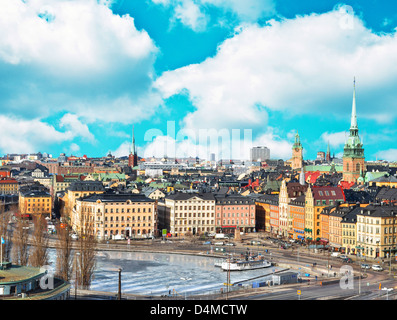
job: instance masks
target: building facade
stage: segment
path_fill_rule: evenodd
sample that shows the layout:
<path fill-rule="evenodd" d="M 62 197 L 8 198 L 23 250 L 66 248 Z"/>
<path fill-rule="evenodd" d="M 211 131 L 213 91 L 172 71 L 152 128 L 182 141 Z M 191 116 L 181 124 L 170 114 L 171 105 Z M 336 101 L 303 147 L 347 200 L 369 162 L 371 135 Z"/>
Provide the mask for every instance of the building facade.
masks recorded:
<path fill-rule="evenodd" d="M 216 232 L 225 233 L 246 232 L 252 232 L 256 230 L 256 217 L 255 202 L 253 199 L 239 195 L 233 195 L 224 194 L 215 196 L 216 202 L 215 201 L 216 227 Z"/>
<path fill-rule="evenodd" d="M 158 235 L 158 228 L 157 205 L 156 201 L 138 194 L 94 194 L 81 199 L 76 199 L 76 207 L 73 211 L 72 220 L 71 219 L 72 227 L 76 233 L 80 234 L 82 217 L 88 217 L 88 221 L 92 221 L 92 231 L 98 239 L 111 239 L 118 236 L 122 239 L 131 238 L 144 238 Z"/>
<path fill-rule="evenodd" d="M 216 200 L 213 194 L 209 193 L 186 193 L 179 192 L 167 196 L 160 202 L 159 200 L 159 215 L 161 209 L 161 216 L 162 226 L 170 233 L 174 236 L 192 235 L 201 234 L 207 232 L 211 233 L 215 232 L 215 204 Z"/>

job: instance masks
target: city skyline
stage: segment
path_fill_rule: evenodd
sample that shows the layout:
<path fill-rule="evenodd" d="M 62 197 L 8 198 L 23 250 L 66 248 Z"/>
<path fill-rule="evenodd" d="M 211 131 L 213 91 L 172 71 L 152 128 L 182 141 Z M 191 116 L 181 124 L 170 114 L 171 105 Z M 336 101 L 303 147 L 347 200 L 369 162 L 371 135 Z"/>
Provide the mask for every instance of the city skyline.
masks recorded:
<path fill-rule="evenodd" d="M 329 142 L 331 154 L 341 159 L 349 130 L 354 76 L 356 80 L 357 119 L 366 160 L 397 160 L 397 148 L 393 148 L 397 109 L 394 89 L 397 79 L 394 74 L 393 53 L 397 45 L 395 5 L 386 2 L 358 1 L 343 3 L 328 0 L 316 5 L 305 0 L 298 4 L 288 0 L 248 1 L 244 6 L 235 1 L 182 0 L 118 1 L 35 1 L 4 1 L 0 6 L 0 28 L 9 36 L 0 40 L 0 69 L 5 79 L 0 85 L 1 130 L 0 149 L 1 154 L 47 152 L 56 157 L 61 153 L 93 157 L 105 156 L 109 151 L 116 156 L 128 156 L 134 126 L 136 149 L 140 157 L 149 156 L 164 145 L 164 136 L 145 142 L 145 135 L 152 129 L 167 135 L 168 123 L 173 121 L 175 133 L 185 131 L 191 136 L 203 129 L 217 132 L 239 130 L 241 141 L 245 130 L 252 130 L 252 146 L 267 146 L 273 158 L 290 159 L 295 132 L 299 131 L 304 159 L 315 159 L 318 151 L 326 151 Z M 198 150 L 200 158 L 208 157 L 213 150 L 200 151 L 204 148 L 195 141 L 176 140 L 176 150 Z M 241 158 L 249 159 L 250 147 L 246 147 Z M 167 142 L 175 143 L 173 136 Z"/>

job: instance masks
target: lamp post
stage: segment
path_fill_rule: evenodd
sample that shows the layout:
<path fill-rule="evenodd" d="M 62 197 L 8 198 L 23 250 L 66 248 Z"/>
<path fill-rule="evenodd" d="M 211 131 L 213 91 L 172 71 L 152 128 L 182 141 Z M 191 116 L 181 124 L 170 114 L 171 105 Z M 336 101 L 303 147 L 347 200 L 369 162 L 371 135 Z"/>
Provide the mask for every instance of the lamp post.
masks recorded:
<path fill-rule="evenodd" d="M 81 255 L 79 254 L 81 253 L 77 252 L 75 254 L 75 300 L 77 300 L 77 295 L 78 279 L 78 274 L 77 269 L 78 271 L 77 264 L 77 256 Z"/>
<path fill-rule="evenodd" d="M 119 268 L 118 271 L 119 275 L 118 282 L 118 300 L 121 300 L 121 274 L 122 268 Z"/>
<path fill-rule="evenodd" d="M 393 288 L 385 288 L 387 287 L 381 289 L 386 291 L 386 300 L 390 300 L 388 298 L 388 293 L 389 291 L 393 291 Z"/>

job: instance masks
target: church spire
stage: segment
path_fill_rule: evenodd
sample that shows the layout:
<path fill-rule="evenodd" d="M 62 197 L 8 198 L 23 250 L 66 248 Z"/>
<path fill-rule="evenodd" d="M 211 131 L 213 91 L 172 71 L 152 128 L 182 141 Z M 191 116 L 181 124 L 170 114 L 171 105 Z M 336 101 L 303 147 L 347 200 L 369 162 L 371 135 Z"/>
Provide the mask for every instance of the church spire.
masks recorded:
<path fill-rule="evenodd" d="M 134 127 L 133 125 L 132 134 L 132 142 L 131 146 L 130 153 L 134 155 L 136 154 L 135 142 L 134 133 Z"/>
<path fill-rule="evenodd" d="M 355 76 L 354 78 L 353 95 L 352 109 L 351 120 L 351 125 L 350 129 L 356 129 L 358 128 L 357 123 L 356 106 L 355 88 Z"/>

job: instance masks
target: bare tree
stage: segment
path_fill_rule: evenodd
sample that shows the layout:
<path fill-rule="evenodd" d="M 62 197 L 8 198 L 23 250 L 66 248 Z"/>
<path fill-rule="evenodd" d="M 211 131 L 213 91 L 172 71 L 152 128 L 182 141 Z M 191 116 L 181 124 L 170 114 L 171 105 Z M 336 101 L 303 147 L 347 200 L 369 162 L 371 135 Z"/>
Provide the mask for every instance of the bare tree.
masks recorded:
<path fill-rule="evenodd" d="M 10 210 L 5 211 L 5 206 L 1 205 L 0 208 L 0 237 L 4 240 L 4 244 L 1 244 L 2 248 L 1 247 L 3 261 L 10 261 L 11 236 L 12 232 L 12 231 L 9 225 L 12 215 L 12 211 Z"/>
<path fill-rule="evenodd" d="M 69 218 L 71 213 L 70 210 L 71 210 L 70 205 L 62 208 L 61 215 L 63 223 L 58 225 L 56 229 L 57 235 L 57 249 L 56 272 L 57 276 L 65 281 L 69 281 L 71 279 L 72 265 L 72 244 L 71 239 L 69 234 L 71 229 L 69 223 L 70 219 Z"/>
<path fill-rule="evenodd" d="M 79 215 L 80 219 L 79 224 L 78 256 L 77 272 L 79 275 L 78 284 L 84 289 L 88 289 L 91 283 L 96 264 L 96 255 L 95 250 L 97 241 L 94 232 L 94 224 L 93 215 L 90 215 L 90 209 L 87 205 L 83 204 L 81 205 Z"/>
<path fill-rule="evenodd" d="M 48 245 L 49 239 L 47 231 L 47 223 L 43 215 L 39 214 L 34 216 L 33 219 L 34 227 L 34 231 L 32 239 L 33 250 L 29 258 L 30 265 L 35 267 L 39 267 L 47 265 L 49 261 L 48 254 Z"/>
<path fill-rule="evenodd" d="M 12 245 L 13 260 L 16 264 L 23 265 L 28 265 L 29 249 L 28 239 L 29 237 L 29 227 L 28 220 L 18 213 L 16 217 L 15 225 L 15 229 L 13 233 L 12 240 Z"/>

